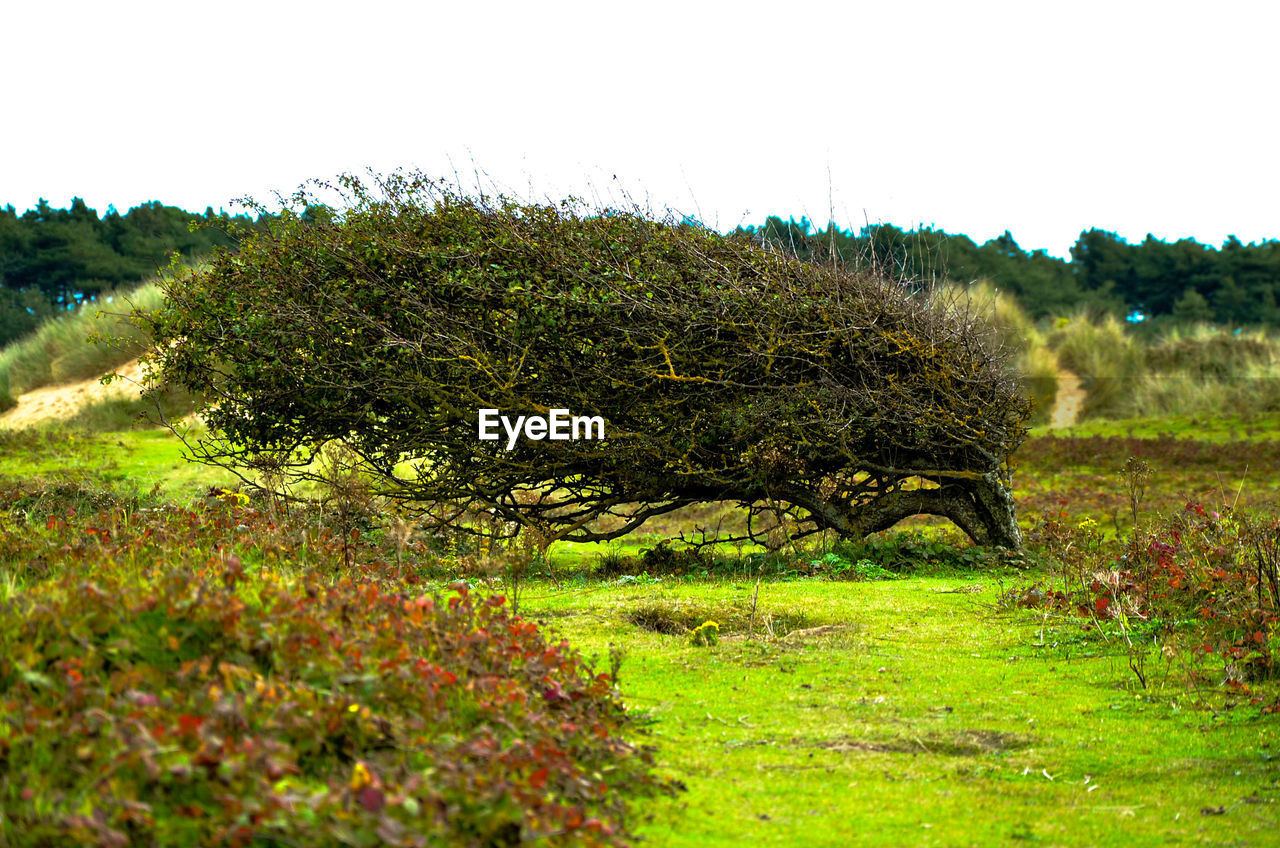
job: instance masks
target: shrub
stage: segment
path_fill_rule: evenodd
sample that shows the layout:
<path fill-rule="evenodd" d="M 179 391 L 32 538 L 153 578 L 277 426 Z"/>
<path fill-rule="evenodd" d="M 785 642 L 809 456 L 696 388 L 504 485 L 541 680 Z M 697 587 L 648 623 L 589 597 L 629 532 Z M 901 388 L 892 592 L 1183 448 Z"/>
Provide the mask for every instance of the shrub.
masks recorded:
<path fill-rule="evenodd" d="M 1188 503 L 1182 513 L 1172 518 L 1151 537 L 1138 542 L 1144 549 L 1135 551 L 1135 566 L 1123 570 L 1132 573 L 1133 588 L 1129 591 L 1143 601 L 1145 616 L 1169 622 L 1195 620 L 1191 644 L 1196 651 L 1221 658 L 1227 680 L 1239 681 L 1269 677 L 1278 670 L 1269 643 L 1280 630 L 1280 559 L 1276 558 L 1280 538 L 1280 519 L 1236 515 L 1227 506 L 1220 511 L 1207 510 L 1199 504 Z"/>
<path fill-rule="evenodd" d="M 197 446 L 196 457 L 221 465 L 283 464 L 304 480 L 321 444 L 343 439 L 378 478 L 383 492 L 465 525 L 487 515 L 534 528 L 546 538 L 597 542 L 626 535 L 653 517 L 699 502 L 774 503 L 798 521 L 797 536 L 827 528 L 857 538 L 920 512 L 946 516 L 979 541 L 1015 547 L 1021 542 L 1003 463 L 1023 437 L 1028 404 L 981 320 L 938 293 L 865 272 L 814 264 L 688 223 L 656 222 L 634 212 L 467 197 L 418 175 L 398 175 L 369 186 L 350 176 L 339 181 L 347 211 L 323 220 L 285 212 L 267 234 L 246 234 L 238 253 L 216 255 L 207 268 L 165 283 L 166 305 L 151 318 L 152 354 L 165 382 L 211 400 L 204 416 L 221 437 Z M 603 440 L 491 442 L 476 438 L 480 408 L 521 416 L 554 408 L 606 421 Z"/>
<path fill-rule="evenodd" d="M 815 571 L 828 573 L 831 577 L 858 580 L 879 580 L 896 579 L 897 575 L 883 567 L 871 559 L 864 558 L 851 562 L 834 552 L 829 552 L 822 557 L 809 563 Z"/>
<path fill-rule="evenodd" d="M 718 644 L 719 640 L 719 626 L 717 622 L 713 621 L 706 621 L 691 632 L 691 642 L 694 646 L 701 647 L 709 647 Z"/>
<path fill-rule="evenodd" d="M 842 562 L 850 564 L 870 562 L 874 568 L 883 570 L 897 576 L 904 573 L 931 574 L 963 574 L 1022 564 L 1022 554 L 1018 552 L 967 545 L 953 533 L 930 535 L 897 531 L 858 541 L 838 541 L 831 552 Z"/>
<path fill-rule="evenodd" d="M 794 630 L 809 627 L 817 623 L 810 614 L 793 606 L 776 607 L 758 602 L 758 598 L 711 604 L 658 598 L 642 601 L 628 607 L 623 616 L 625 621 L 652 632 L 667 635 L 680 635 L 692 638 L 691 633 L 712 623 L 717 638 L 726 633 L 754 634 L 757 628 L 764 627 L 773 635 L 782 636 Z"/>
<path fill-rule="evenodd" d="M 711 551 L 705 548 L 692 547 L 676 549 L 672 547 L 670 541 L 664 540 L 650 548 L 640 551 L 640 566 L 645 572 L 657 575 L 681 575 L 701 573 L 715 567 L 715 558 Z"/>
<path fill-rule="evenodd" d="M 612 549 L 598 556 L 596 574 L 601 577 L 616 577 L 620 575 L 627 575 L 640 570 L 639 562 L 634 558 L 625 556 L 621 551 Z"/>
<path fill-rule="evenodd" d="M 0 486 L 0 507 L 16 517 L 31 523 L 45 522 L 49 519 L 79 512 L 92 514 L 110 512 L 124 516 L 139 508 L 141 501 L 137 494 L 120 492 L 112 488 L 89 481 L 72 479 L 48 482 L 37 480 Z"/>
<path fill-rule="evenodd" d="M 564 642 L 549 641 L 533 624 L 508 614 L 501 597 L 478 598 L 459 585 L 448 597 L 408 596 L 347 579 L 330 586 L 312 576 L 289 583 L 267 573 L 251 576 L 232 555 L 197 571 L 160 566 L 132 576 L 120 569 L 48 581 L 0 605 L 0 841 L 7 845 L 89 844 L 108 845 L 284 844 L 499 845 L 544 838 L 550 843 L 616 844 L 626 834 L 625 797 L 660 788 L 649 772 L 650 756 L 619 737 L 628 722 L 608 675 L 594 673 Z"/>
<path fill-rule="evenodd" d="M 1171 648 L 1221 660 L 1224 680 L 1235 683 L 1272 676 L 1279 668 L 1272 645 L 1280 631 L 1280 518 L 1235 514 L 1231 509 L 1209 510 L 1197 503 L 1187 503 L 1185 509 L 1147 530 L 1137 530 L 1126 539 L 1106 539 L 1098 532 L 1097 522 L 1087 518 L 1073 527 L 1054 517 L 1042 522 L 1035 535 L 1045 545 L 1056 563 L 1061 588 L 1037 586 L 1014 596 L 1021 605 L 1059 608 L 1102 621 L 1116 621 L 1129 647 L 1131 667 L 1145 686 L 1144 647 L 1135 643 L 1134 632 Z"/>

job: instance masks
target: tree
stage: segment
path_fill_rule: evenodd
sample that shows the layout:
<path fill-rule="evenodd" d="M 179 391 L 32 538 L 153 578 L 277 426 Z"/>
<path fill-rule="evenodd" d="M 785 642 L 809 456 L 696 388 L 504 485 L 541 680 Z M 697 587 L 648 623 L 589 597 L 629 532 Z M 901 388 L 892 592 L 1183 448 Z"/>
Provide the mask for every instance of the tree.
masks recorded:
<path fill-rule="evenodd" d="M 110 289 L 136 284 L 166 265 L 174 252 L 189 261 L 216 246 L 231 246 L 226 230 L 233 222 L 224 214 L 216 217 L 210 207 L 202 220 L 180 209 L 153 202 L 133 208 L 122 216 L 111 206 L 102 218 L 78 196 L 67 210 L 54 209 L 43 198 L 35 208 L 19 216 L 11 205 L 0 209 L 0 288 L 41 295 L 53 309 L 70 307 Z M 4 327 L 17 328 L 38 312 L 12 308 L 13 297 L 0 299 L 0 344 L 6 339 Z M 239 215 L 233 227 L 250 228 L 265 224 Z"/>
<path fill-rule="evenodd" d="M 1231 276 L 1223 279 L 1214 295 L 1213 302 L 1215 317 L 1224 324 L 1249 323 L 1257 320 L 1254 303 L 1243 288 Z"/>
<path fill-rule="evenodd" d="M 1081 233 L 1070 252 L 1082 287 L 1087 291 L 1101 290 L 1114 291 L 1130 305 L 1137 305 L 1130 246 L 1116 234 L 1094 228 Z"/>
<path fill-rule="evenodd" d="M 797 520 L 797 536 L 827 528 L 857 538 L 919 513 L 947 516 L 979 543 L 1018 547 L 1021 541 L 1004 461 L 1024 436 L 1028 404 L 980 320 L 930 290 L 830 263 L 805 263 L 783 252 L 684 223 L 654 221 L 629 211 L 469 197 L 419 175 L 395 175 L 368 185 L 351 176 L 325 190 L 346 192 L 345 210 L 327 220 L 287 211 L 264 233 L 246 235 L 237 254 L 215 253 L 206 269 L 187 272 L 165 284 L 166 305 L 149 319 L 157 377 L 210 399 L 204 412 L 214 436 L 191 446 L 196 458 L 238 470 L 272 467 L 296 479 L 316 479 L 312 462 L 327 443 L 339 441 L 362 462 L 383 494 L 416 503 L 427 514 L 462 525 L 483 514 L 560 539 L 595 542 L 625 535 L 653 517 L 699 502 L 732 501 L 757 509 L 767 503 Z M 559 409 L 604 420 L 604 439 L 483 441 L 477 437 L 481 409 L 497 409 L 511 418 Z"/>
<path fill-rule="evenodd" d="M 22 337 L 35 330 L 46 320 L 54 314 L 54 306 L 38 291 L 33 289 L 17 290 L 0 287 L 0 348 Z"/>
<path fill-rule="evenodd" d="M 1193 288 L 1187 288 L 1179 299 L 1173 304 L 1172 314 L 1175 319 L 1189 323 L 1207 323 L 1212 321 L 1213 313 L 1207 299 Z"/>

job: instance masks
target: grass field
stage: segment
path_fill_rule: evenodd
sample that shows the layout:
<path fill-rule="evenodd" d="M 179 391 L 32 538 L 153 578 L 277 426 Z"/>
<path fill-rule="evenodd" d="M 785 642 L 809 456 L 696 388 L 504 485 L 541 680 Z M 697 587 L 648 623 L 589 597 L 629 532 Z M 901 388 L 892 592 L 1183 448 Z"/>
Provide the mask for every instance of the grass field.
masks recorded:
<path fill-rule="evenodd" d="M 531 576 L 520 589 L 520 612 L 603 664 L 620 655 L 619 690 L 634 719 L 632 739 L 655 747 L 659 771 L 686 787 L 673 797 L 635 801 L 630 822 L 642 843 L 660 845 L 1118 845 L 1280 845 L 1280 686 L 1272 679 L 1241 690 L 1210 683 L 1189 684 L 1187 659 L 1154 653 L 1145 690 L 1130 672 L 1117 626 L 1009 604 L 1019 588 L 1045 578 L 1042 564 L 964 553 L 954 534 L 929 521 L 861 548 L 898 579 L 851 580 L 805 566 L 822 552 L 793 552 L 791 566 L 765 571 L 749 550 L 727 552 L 704 573 L 650 574 L 638 553 L 682 528 L 671 522 L 625 544 L 552 548 L 553 572 Z M 1188 497 L 1259 505 L 1274 498 L 1280 457 L 1268 426 L 1206 425 L 1202 441 L 1191 428 L 1138 422 L 1078 429 L 1071 437 L 1043 436 L 1031 439 L 1016 459 L 1017 496 L 1029 528 L 1047 512 L 1127 532 L 1129 505 L 1115 474 L 1129 455 L 1145 455 L 1156 468 L 1144 511 L 1178 510 Z M 231 478 L 182 461 L 178 442 L 158 430 L 96 435 L 30 431 L 1 434 L 6 484 L 50 493 L 1 514 L 0 596 L 14 598 L 48 576 L 29 567 L 38 558 L 51 573 L 83 567 L 69 554 L 62 561 L 44 517 L 108 509 L 49 483 L 78 478 L 82 493 L 109 489 L 138 498 L 114 510 L 170 501 L 198 512 L 210 507 L 201 494 Z M 375 529 L 353 544 L 353 569 L 359 576 L 443 592 L 456 579 L 510 595 L 512 587 L 424 544 L 392 545 L 389 532 Z M 239 557 L 249 571 L 296 577 L 308 569 L 339 569 L 331 543 L 327 560 L 314 532 L 267 525 L 262 505 L 250 505 L 208 549 Z M 687 631 L 708 619 L 719 624 L 718 644 L 695 647 Z M 596 568 L 611 559 L 608 577 Z"/>
<path fill-rule="evenodd" d="M 802 614 L 805 627 L 832 630 L 789 638 L 727 638 L 714 648 L 694 648 L 686 637 L 657 634 L 627 623 L 628 609 L 699 603 L 708 613 L 748 604 L 754 586 L 733 581 L 597 589 L 528 600 L 530 614 L 547 619 L 588 653 L 621 642 L 630 651 L 620 679 L 627 701 L 645 716 L 664 765 L 689 785 L 688 793 L 647 813 L 652 818 L 641 831 L 659 845 L 777 844 L 944 845 L 1046 844 L 1071 845 L 1275 844 L 1280 733 L 1275 719 L 1243 704 L 1213 714 L 1197 707 L 1198 697 L 1173 684 L 1153 692 L 1137 692 L 1117 651 L 1075 627 L 1044 627 L 1030 617 L 995 610 L 997 583 L 988 577 L 857 583 L 798 581 L 761 587 L 761 615 Z M 1202 815 L 1202 811 L 1230 807 L 1230 815 Z"/>

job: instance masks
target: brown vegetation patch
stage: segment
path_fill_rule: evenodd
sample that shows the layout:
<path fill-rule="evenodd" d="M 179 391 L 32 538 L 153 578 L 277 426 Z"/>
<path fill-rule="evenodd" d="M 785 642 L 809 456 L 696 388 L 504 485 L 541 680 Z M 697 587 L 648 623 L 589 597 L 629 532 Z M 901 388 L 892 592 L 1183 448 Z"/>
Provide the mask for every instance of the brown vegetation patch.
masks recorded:
<path fill-rule="evenodd" d="M 948 734 L 931 734 L 879 741 L 843 736 L 811 742 L 797 742 L 800 747 L 812 747 L 840 752 L 859 751 L 882 753 L 923 753 L 950 756 L 977 756 L 1006 751 L 1024 749 L 1031 746 L 1031 740 L 1019 734 L 980 729 L 967 729 Z"/>
<path fill-rule="evenodd" d="M 623 614 L 624 620 L 649 631 L 667 635 L 687 634 L 708 620 L 716 622 L 721 634 L 734 633 L 756 633 L 782 637 L 797 631 L 803 634 L 807 625 L 821 631 L 805 613 L 761 608 L 753 609 L 749 600 L 712 605 L 670 600 L 644 601 L 627 609 Z"/>

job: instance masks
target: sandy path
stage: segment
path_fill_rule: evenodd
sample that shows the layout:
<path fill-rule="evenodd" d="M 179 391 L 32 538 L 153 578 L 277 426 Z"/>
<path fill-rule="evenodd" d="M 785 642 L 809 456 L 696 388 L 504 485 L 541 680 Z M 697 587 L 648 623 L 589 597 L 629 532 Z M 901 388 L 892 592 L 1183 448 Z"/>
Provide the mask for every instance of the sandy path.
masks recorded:
<path fill-rule="evenodd" d="M 75 383 L 44 387 L 23 394 L 16 398 L 18 405 L 0 416 L 0 428 L 17 429 L 71 417 L 84 406 L 92 402 L 116 396 L 138 395 L 141 388 L 142 371 L 136 358 L 114 370 L 124 378 L 105 386 L 96 378 Z"/>
<path fill-rule="evenodd" d="M 1058 366 L 1057 371 L 1058 388 L 1055 397 L 1049 424 L 1049 429 L 1069 428 L 1077 422 L 1082 409 L 1086 394 L 1077 375 Z"/>

